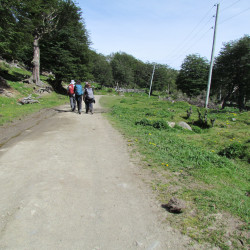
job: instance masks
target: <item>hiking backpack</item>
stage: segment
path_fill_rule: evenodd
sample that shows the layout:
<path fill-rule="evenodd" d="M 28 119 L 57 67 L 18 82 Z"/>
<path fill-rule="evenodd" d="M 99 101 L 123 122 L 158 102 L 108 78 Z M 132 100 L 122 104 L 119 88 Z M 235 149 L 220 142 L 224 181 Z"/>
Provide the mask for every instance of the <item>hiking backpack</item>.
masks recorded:
<path fill-rule="evenodd" d="M 85 97 L 88 101 L 89 100 L 94 98 L 94 96 L 92 88 L 86 88 L 85 91 Z"/>
<path fill-rule="evenodd" d="M 74 93 L 74 85 L 72 84 L 71 83 L 68 87 L 68 93 L 71 95 L 75 94 Z"/>
<path fill-rule="evenodd" d="M 82 86 L 81 84 L 76 84 L 75 87 L 75 94 L 81 96 L 79 95 L 83 95 L 83 91 Z"/>

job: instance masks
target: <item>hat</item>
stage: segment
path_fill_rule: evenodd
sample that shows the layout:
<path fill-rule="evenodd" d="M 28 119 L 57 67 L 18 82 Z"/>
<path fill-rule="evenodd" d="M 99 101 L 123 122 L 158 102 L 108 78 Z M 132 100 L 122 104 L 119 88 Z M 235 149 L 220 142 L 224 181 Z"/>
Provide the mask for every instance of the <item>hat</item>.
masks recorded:
<path fill-rule="evenodd" d="M 75 81 L 73 80 L 71 80 L 70 84 L 75 84 Z"/>

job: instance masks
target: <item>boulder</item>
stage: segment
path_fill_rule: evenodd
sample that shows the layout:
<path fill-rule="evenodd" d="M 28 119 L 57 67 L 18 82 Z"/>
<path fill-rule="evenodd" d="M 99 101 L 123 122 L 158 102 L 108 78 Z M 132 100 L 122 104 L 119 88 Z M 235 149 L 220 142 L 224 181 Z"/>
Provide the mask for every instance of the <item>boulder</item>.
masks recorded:
<path fill-rule="evenodd" d="M 172 129 L 175 125 L 175 122 L 168 122 L 168 124 Z"/>
<path fill-rule="evenodd" d="M 179 122 L 178 125 L 183 128 L 186 129 L 190 130 L 191 132 L 192 130 L 192 129 L 187 123 L 182 121 L 183 122 Z"/>
<path fill-rule="evenodd" d="M 168 211 L 172 213 L 182 213 L 186 207 L 185 203 L 184 201 L 174 197 L 173 196 L 167 204 L 162 204 L 162 207 L 166 209 Z"/>

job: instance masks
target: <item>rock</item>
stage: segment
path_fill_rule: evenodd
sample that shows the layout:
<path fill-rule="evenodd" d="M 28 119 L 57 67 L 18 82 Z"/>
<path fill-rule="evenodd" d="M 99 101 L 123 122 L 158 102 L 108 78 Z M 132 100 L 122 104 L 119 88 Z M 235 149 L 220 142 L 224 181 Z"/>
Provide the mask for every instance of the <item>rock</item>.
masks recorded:
<path fill-rule="evenodd" d="M 192 130 L 192 129 L 187 123 L 182 121 L 183 122 L 179 122 L 178 125 L 183 128 L 186 129 L 190 130 L 191 132 Z"/>
<path fill-rule="evenodd" d="M 0 76 L 0 88 L 2 89 L 6 89 L 10 88 L 10 87 L 7 82 L 4 78 Z"/>
<path fill-rule="evenodd" d="M 50 86 L 46 86 L 42 88 L 41 88 L 36 91 L 37 92 L 41 94 L 47 92 L 47 93 L 51 93 L 53 90 L 54 89 Z"/>
<path fill-rule="evenodd" d="M 31 95 L 28 96 L 28 97 L 21 99 L 20 99 L 17 101 L 23 105 L 24 104 L 29 104 L 38 103 L 40 102 L 31 98 Z"/>
<path fill-rule="evenodd" d="M 178 199 L 174 197 L 173 196 L 167 204 L 162 204 L 162 207 L 166 209 L 168 211 L 172 213 L 182 213 L 183 211 L 186 207 L 185 202 L 182 200 Z"/>
<path fill-rule="evenodd" d="M 168 122 L 168 124 L 172 129 L 175 125 L 175 122 Z"/>
<path fill-rule="evenodd" d="M 5 90 L 4 93 L 5 96 L 8 97 L 13 97 L 14 96 L 13 93 L 10 92 Z"/>

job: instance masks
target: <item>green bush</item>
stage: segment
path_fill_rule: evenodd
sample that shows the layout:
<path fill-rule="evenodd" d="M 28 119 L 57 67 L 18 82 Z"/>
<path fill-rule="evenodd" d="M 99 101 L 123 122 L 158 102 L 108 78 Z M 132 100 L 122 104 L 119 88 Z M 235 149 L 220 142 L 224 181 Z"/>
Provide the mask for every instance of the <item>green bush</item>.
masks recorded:
<path fill-rule="evenodd" d="M 168 123 L 163 120 L 156 120 L 158 121 L 154 121 L 152 125 L 153 127 L 159 129 L 163 129 L 170 128 L 168 124 Z"/>
<path fill-rule="evenodd" d="M 126 103 L 126 99 L 123 99 L 119 102 L 122 103 Z"/>
<path fill-rule="evenodd" d="M 193 132 L 198 133 L 196 134 L 200 134 L 204 131 L 198 126 L 192 125 L 191 127 Z"/>
<path fill-rule="evenodd" d="M 135 125 L 150 126 L 152 126 L 151 121 L 145 118 L 141 119 L 143 120 L 137 121 L 136 120 Z"/>
<path fill-rule="evenodd" d="M 231 159 L 234 158 L 243 158 L 246 154 L 245 150 L 245 146 L 242 144 L 238 142 L 235 142 L 231 144 L 227 147 L 226 147 L 219 152 L 218 154 L 222 156 L 226 156 L 226 157 Z"/>

